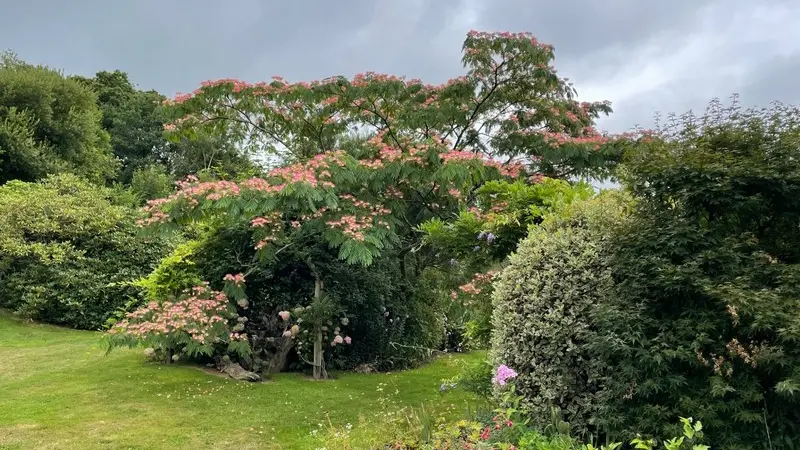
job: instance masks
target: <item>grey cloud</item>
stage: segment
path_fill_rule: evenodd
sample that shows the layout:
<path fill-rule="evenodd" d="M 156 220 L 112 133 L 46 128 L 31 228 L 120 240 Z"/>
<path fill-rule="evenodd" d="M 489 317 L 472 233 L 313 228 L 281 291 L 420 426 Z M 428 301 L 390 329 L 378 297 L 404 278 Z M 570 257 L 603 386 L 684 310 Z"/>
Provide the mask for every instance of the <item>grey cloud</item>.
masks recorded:
<path fill-rule="evenodd" d="M 144 88 L 154 88 L 168 95 L 194 89 L 202 80 L 230 76 L 255 81 L 279 74 L 295 81 L 374 70 L 439 82 L 461 74 L 460 47 L 468 29 L 529 31 L 556 47 L 557 68 L 574 80 L 582 98 L 612 100 L 616 113 L 600 123 L 603 128 L 619 132 L 637 123 L 650 124 L 653 113 L 703 108 L 710 98 L 740 92 L 745 103 L 765 104 L 771 100 L 800 101 L 800 86 L 793 82 L 800 59 L 800 2 L 793 0 L 676 0 L 669 2 L 646 2 L 639 0 L 572 0 L 559 2 L 540 0 L 382 0 L 314 1 L 208 0 L 111 2 L 95 0 L 69 2 L 37 0 L 26 1 L 0 0 L 0 48 L 11 48 L 27 60 L 62 68 L 67 72 L 89 75 L 100 70 L 124 69 Z"/>

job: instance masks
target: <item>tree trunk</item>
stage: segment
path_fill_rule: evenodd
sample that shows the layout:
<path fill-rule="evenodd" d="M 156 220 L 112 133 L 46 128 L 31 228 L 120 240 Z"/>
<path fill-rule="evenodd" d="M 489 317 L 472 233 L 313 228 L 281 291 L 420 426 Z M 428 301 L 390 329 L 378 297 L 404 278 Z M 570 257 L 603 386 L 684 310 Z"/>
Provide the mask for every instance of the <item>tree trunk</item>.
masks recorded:
<path fill-rule="evenodd" d="M 166 364 L 172 364 L 173 362 L 173 349 L 171 348 L 167 348 L 166 351 Z"/>
<path fill-rule="evenodd" d="M 289 352 L 294 344 L 293 339 L 286 337 L 279 337 L 277 338 L 270 338 L 270 342 L 275 345 L 274 351 L 267 365 L 266 372 L 271 373 L 278 373 L 285 369 Z"/>
<path fill-rule="evenodd" d="M 327 374 L 324 368 L 322 341 L 322 332 L 321 327 L 318 327 L 316 331 L 316 335 L 314 343 L 313 356 L 313 377 L 316 381 L 322 378 L 327 378 Z M 321 298 L 323 285 L 322 281 L 317 275 L 315 278 L 315 290 L 314 294 L 315 300 L 319 300 Z"/>

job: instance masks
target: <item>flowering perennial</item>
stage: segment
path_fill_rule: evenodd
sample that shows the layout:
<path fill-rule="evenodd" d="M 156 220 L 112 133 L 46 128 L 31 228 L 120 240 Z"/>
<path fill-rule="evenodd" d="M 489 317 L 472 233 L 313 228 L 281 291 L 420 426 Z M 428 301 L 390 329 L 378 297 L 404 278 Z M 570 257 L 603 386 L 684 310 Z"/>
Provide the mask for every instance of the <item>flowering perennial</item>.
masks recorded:
<path fill-rule="evenodd" d="M 507 384 L 508 380 L 518 377 L 518 373 L 504 364 L 502 364 L 497 368 L 496 375 L 492 379 L 492 383 L 498 385 L 503 386 Z"/>

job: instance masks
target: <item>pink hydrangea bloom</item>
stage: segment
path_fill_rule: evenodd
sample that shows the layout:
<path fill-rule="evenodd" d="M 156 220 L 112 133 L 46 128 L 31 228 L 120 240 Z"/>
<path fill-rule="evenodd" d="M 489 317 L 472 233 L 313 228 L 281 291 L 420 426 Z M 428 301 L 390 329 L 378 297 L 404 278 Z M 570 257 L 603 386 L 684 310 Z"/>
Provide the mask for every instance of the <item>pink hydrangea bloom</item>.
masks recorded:
<path fill-rule="evenodd" d="M 347 344 L 351 344 L 352 340 L 351 337 L 347 336 L 344 338 L 344 342 Z"/>
<path fill-rule="evenodd" d="M 504 364 L 503 364 L 498 367 L 495 377 L 493 377 L 492 382 L 495 384 L 502 386 L 506 384 L 507 380 L 515 378 L 518 376 L 517 372 L 510 368 Z"/>
<path fill-rule="evenodd" d="M 344 340 L 341 335 L 336 335 L 333 340 L 336 344 L 340 344 L 344 342 Z"/>
<path fill-rule="evenodd" d="M 291 315 L 289 311 L 280 311 L 278 314 L 278 315 L 282 320 L 287 321 L 289 320 Z"/>

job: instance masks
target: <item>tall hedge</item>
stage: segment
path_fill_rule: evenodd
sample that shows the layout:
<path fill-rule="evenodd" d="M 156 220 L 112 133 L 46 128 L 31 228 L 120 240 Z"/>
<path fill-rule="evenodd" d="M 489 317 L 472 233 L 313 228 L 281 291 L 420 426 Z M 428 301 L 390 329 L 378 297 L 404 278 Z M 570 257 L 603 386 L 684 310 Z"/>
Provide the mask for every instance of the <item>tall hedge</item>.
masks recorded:
<path fill-rule="evenodd" d="M 624 200 L 621 196 L 604 195 L 599 198 L 576 204 L 547 218 L 541 225 L 533 227 L 494 283 L 494 303 L 492 357 L 495 365 L 505 364 L 514 368 L 520 374 L 515 384 L 533 421 L 543 426 L 549 423 L 552 407 L 558 407 L 575 432 L 581 434 L 594 431 L 600 414 L 607 402 L 605 383 L 609 371 L 604 362 L 592 357 L 590 346 L 598 333 L 594 310 L 611 290 L 613 283 L 607 261 L 607 229 L 622 219 Z"/>
<path fill-rule="evenodd" d="M 635 216 L 615 240 L 612 264 L 615 290 L 601 315 L 612 328 L 597 347 L 598 355 L 615 368 L 614 396 L 619 399 L 611 425 L 619 431 L 658 433 L 660 424 L 671 422 L 680 414 L 700 419 L 714 448 L 797 448 L 800 438 L 800 110 L 778 104 L 766 109 L 742 111 L 734 105 L 725 108 L 714 102 L 705 117 L 688 117 L 653 138 L 647 138 L 628 154 L 625 182 L 639 202 Z"/>

